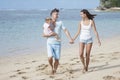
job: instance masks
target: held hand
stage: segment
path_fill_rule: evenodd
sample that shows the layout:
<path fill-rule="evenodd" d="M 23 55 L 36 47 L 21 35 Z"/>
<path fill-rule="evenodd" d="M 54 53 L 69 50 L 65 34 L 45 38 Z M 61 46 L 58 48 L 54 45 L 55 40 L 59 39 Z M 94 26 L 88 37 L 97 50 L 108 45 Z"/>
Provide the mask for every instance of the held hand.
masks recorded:
<path fill-rule="evenodd" d="M 72 39 L 68 42 L 71 44 L 75 43 L 74 42 L 74 40 Z"/>
<path fill-rule="evenodd" d="M 99 40 L 98 42 L 99 46 L 101 46 L 101 42 Z"/>

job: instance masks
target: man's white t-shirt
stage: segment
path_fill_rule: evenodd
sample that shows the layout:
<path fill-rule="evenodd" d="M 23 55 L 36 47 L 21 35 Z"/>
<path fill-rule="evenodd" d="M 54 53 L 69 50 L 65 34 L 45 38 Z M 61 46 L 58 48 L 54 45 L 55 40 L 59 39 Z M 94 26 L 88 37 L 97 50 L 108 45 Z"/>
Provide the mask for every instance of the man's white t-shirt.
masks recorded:
<path fill-rule="evenodd" d="M 61 30 L 65 30 L 66 29 L 62 21 L 56 21 L 56 25 L 54 29 L 54 32 L 57 33 L 57 34 L 61 40 L 61 34 L 62 34 Z M 61 44 L 61 42 L 56 40 L 57 39 L 53 36 L 49 37 L 48 36 L 47 43 L 52 44 Z"/>

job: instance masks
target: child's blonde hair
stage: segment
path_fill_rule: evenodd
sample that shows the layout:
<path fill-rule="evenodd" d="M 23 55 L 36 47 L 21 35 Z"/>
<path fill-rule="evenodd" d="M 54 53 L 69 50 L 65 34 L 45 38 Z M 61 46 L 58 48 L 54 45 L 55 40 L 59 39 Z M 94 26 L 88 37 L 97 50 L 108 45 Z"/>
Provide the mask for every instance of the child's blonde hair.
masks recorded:
<path fill-rule="evenodd" d="M 45 20 L 46 22 L 50 20 L 52 20 L 52 18 L 50 17 L 46 17 Z"/>

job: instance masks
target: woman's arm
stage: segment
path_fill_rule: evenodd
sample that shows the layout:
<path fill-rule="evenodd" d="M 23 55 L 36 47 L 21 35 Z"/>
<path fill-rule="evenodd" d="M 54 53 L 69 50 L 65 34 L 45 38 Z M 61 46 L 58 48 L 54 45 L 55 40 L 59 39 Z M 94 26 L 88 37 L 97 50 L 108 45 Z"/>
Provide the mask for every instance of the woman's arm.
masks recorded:
<path fill-rule="evenodd" d="M 101 43 L 99 37 L 99 35 L 96 28 L 95 22 L 92 20 L 92 28 L 95 34 L 98 41 L 100 47 Z"/>
<path fill-rule="evenodd" d="M 77 38 L 80 33 L 81 27 L 81 23 L 80 21 L 78 28 L 78 30 L 73 39 L 74 40 Z"/>

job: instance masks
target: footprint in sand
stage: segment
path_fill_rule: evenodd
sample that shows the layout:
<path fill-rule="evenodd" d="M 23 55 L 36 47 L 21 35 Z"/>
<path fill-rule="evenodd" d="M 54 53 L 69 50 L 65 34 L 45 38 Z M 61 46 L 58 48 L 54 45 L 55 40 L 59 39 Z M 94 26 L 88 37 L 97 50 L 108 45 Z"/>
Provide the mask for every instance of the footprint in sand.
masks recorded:
<path fill-rule="evenodd" d="M 14 63 L 18 65 L 19 64 L 21 63 Z"/>
<path fill-rule="evenodd" d="M 64 63 L 60 65 L 66 66 L 64 65 L 68 65 L 68 63 Z"/>
<path fill-rule="evenodd" d="M 104 76 L 103 79 L 106 80 L 117 80 L 116 77 L 112 76 L 111 76 L 107 75 L 109 76 Z"/>
<path fill-rule="evenodd" d="M 30 67 L 26 67 L 25 69 L 30 69 Z"/>
<path fill-rule="evenodd" d="M 24 64 L 29 64 L 29 62 L 25 62 Z"/>
<path fill-rule="evenodd" d="M 43 65 L 38 66 L 36 71 L 43 70 L 49 66 L 45 64 L 41 64 Z"/>
<path fill-rule="evenodd" d="M 120 52 L 113 52 L 116 54 L 120 53 Z"/>
<path fill-rule="evenodd" d="M 53 75 L 52 76 L 48 76 L 53 79 L 54 78 L 56 77 Z"/>
<path fill-rule="evenodd" d="M 112 58 L 110 59 L 112 60 L 117 60 L 119 58 L 114 57 Z"/>
<path fill-rule="evenodd" d="M 93 59 L 91 59 L 91 62 L 99 62 L 99 60 Z"/>
<path fill-rule="evenodd" d="M 100 53 L 99 55 L 104 55 L 104 53 Z"/>
<path fill-rule="evenodd" d="M 28 77 L 24 76 L 20 77 L 23 79 L 28 79 Z"/>
<path fill-rule="evenodd" d="M 20 75 L 21 74 L 27 73 L 25 72 L 20 72 L 16 73 Z"/>
<path fill-rule="evenodd" d="M 118 71 L 113 74 L 120 74 L 120 71 Z"/>
<path fill-rule="evenodd" d="M 42 80 L 47 80 L 45 79 L 39 79 Z"/>
<path fill-rule="evenodd" d="M 101 56 L 98 58 L 105 58 L 105 56 Z"/>
<path fill-rule="evenodd" d="M 79 58 L 74 58 L 70 59 L 70 61 L 72 61 L 77 59 Z"/>
<path fill-rule="evenodd" d="M 76 63 L 80 63 L 80 61 L 76 61 Z"/>
<path fill-rule="evenodd" d="M 9 78 L 18 77 L 16 75 L 12 75 L 8 77 L 11 77 Z"/>
<path fill-rule="evenodd" d="M 33 63 L 38 62 L 34 60 L 30 62 L 26 62 L 23 64 L 28 64 L 32 62 Z"/>
<path fill-rule="evenodd" d="M 71 65 L 76 65 L 76 63 L 72 63 L 69 65 L 73 66 Z"/>
<path fill-rule="evenodd" d="M 16 70 L 16 72 L 22 71 L 20 70 Z"/>
<path fill-rule="evenodd" d="M 111 53 L 113 55 L 111 56 L 116 56 L 120 55 L 120 52 L 115 52 Z"/>
<path fill-rule="evenodd" d="M 38 61 L 33 60 L 32 63 L 36 62 Z"/>
<path fill-rule="evenodd" d="M 14 71 L 18 73 L 16 74 L 20 74 L 18 75 L 22 74 L 27 73 L 20 70 L 19 70 Z"/>
<path fill-rule="evenodd" d="M 65 80 L 61 78 L 57 78 L 59 79 L 54 79 L 57 80 Z"/>
<path fill-rule="evenodd" d="M 68 73 L 73 74 L 73 71 L 71 70 L 68 71 L 70 72 Z"/>

